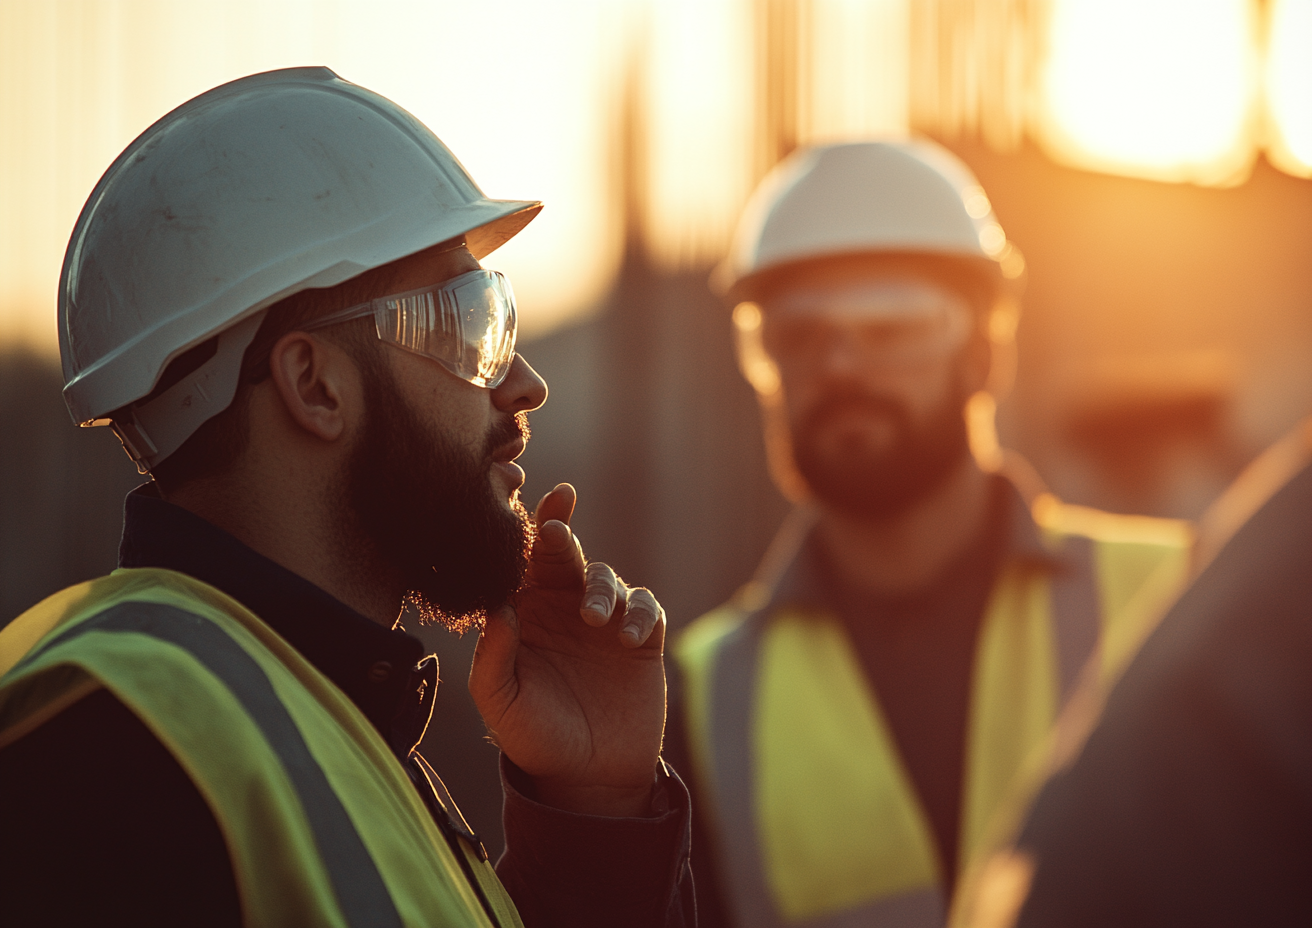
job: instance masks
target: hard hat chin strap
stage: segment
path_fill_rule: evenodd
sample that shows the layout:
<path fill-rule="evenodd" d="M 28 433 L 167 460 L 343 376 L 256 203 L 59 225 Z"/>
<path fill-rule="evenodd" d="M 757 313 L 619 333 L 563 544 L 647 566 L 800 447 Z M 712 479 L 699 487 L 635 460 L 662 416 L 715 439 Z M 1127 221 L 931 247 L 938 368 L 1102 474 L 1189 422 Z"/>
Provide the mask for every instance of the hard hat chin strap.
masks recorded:
<path fill-rule="evenodd" d="M 141 473 L 146 474 L 185 443 L 203 423 L 228 407 L 236 395 L 245 350 L 254 338 L 264 317 L 264 312 L 259 312 L 219 334 L 216 353 L 199 367 L 147 403 L 134 404 L 112 422 L 113 429 Z"/>

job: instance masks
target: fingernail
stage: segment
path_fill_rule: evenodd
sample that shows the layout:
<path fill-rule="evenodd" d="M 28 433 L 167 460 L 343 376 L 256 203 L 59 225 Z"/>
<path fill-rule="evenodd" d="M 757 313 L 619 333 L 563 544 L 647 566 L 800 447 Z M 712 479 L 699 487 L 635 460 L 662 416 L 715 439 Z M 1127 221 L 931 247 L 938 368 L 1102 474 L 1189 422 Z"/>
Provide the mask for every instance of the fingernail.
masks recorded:
<path fill-rule="evenodd" d="M 629 624 L 622 630 L 622 634 L 635 643 L 638 642 L 640 635 L 640 630 L 638 625 L 634 624 Z"/>

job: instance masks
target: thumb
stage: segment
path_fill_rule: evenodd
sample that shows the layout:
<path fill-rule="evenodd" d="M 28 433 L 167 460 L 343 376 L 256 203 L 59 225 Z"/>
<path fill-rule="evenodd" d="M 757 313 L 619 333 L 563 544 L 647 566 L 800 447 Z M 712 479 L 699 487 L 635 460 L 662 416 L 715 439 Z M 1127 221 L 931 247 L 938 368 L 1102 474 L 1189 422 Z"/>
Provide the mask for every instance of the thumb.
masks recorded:
<path fill-rule="evenodd" d="M 479 712 L 489 729 L 493 729 L 518 695 L 519 684 L 516 672 L 516 661 L 520 639 L 519 623 L 513 606 L 507 605 L 488 616 L 484 629 L 475 648 L 469 679 L 469 690 Z"/>

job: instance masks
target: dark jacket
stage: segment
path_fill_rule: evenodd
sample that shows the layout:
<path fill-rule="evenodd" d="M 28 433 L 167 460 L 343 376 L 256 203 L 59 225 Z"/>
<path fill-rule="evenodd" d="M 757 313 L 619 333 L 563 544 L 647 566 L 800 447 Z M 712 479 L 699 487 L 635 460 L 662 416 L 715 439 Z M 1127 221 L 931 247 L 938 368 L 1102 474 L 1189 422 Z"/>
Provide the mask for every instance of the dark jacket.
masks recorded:
<path fill-rule="evenodd" d="M 0 922 L 18 925 L 235 925 L 241 922 L 239 899 L 227 850 L 213 814 L 182 768 L 139 719 L 103 688 L 88 696 L 0 752 Z M 436 687 L 436 662 L 425 661 L 421 642 L 402 631 L 385 629 L 205 521 L 156 497 L 147 486 L 128 495 L 119 565 L 126 567 L 162 567 L 186 573 L 231 595 L 265 621 L 351 698 L 407 766 L 428 722 Z M 527 778 L 503 758 L 507 849 L 496 869 L 527 925 L 624 925 L 689 926 L 696 923 L 688 856 L 690 815 L 688 794 L 675 776 L 662 777 L 653 796 L 652 818 L 614 819 L 573 814 L 540 805 L 527 796 Z M 444 833 L 468 829 L 447 797 L 435 798 L 424 777 L 412 777 Z"/>
<path fill-rule="evenodd" d="M 1022 926 L 1303 926 L 1312 925 L 1312 466 L 1294 476 L 1236 534 L 1159 624 L 1108 698 L 1104 713 L 1074 764 L 1051 779 L 1039 795 L 1019 838 L 1020 849 L 1034 861 L 1033 879 L 1017 921 Z"/>

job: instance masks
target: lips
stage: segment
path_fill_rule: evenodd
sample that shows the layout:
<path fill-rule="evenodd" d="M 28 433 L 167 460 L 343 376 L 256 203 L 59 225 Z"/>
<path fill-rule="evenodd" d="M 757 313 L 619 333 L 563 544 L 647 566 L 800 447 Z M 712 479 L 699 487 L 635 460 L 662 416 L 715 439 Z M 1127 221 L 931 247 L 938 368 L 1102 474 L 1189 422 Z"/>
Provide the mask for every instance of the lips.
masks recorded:
<path fill-rule="evenodd" d="M 516 438 L 502 445 L 493 452 L 492 461 L 497 464 L 507 464 L 513 461 L 523 453 L 527 444 L 521 436 Z"/>
<path fill-rule="evenodd" d="M 526 445 L 525 437 L 519 429 L 515 428 L 510 439 L 497 446 L 491 454 L 491 470 L 500 474 L 512 496 L 524 484 L 526 476 L 523 469 L 513 461 L 524 452 Z"/>

